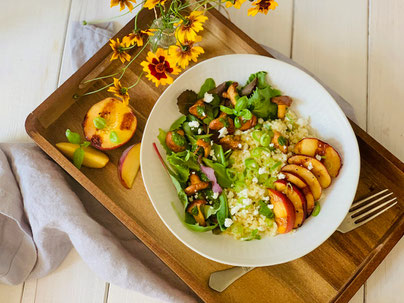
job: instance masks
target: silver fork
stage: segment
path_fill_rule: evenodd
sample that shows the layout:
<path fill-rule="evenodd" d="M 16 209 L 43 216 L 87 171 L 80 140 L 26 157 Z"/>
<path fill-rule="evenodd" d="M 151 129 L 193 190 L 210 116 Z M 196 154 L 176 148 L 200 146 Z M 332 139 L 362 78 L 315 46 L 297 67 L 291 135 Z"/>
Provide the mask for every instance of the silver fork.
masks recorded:
<path fill-rule="evenodd" d="M 386 189 L 361 200 L 353 202 L 353 203 L 347 215 L 337 230 L 342 233 L 346 233 L 368 222 L 381 214 L 398 203 L 397 198 L 392 196 L 394 192 L 387 192 L 390 190 Z M 234 267 L 229 269 L 213 272 L 210 276 L 209 283 L 209 287 L 219 292 L 223 291 L 235 281 L 253 269 L 255 267 Z"/>

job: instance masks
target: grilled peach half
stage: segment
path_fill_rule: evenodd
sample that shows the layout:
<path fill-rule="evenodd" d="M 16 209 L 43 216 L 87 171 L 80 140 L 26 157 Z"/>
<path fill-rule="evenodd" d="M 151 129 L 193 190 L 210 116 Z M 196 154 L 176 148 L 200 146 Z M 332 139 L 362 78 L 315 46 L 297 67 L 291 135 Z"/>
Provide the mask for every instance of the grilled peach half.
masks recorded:
<path fill-rule="evenodd" d="M 137 125 L 137 119 L 133 111 L 130 106 L 126 105 L 120 100 L 113 98 L 107 98 L 95 104 L 90 108 L 85 117 L 83 123 L 83 129 L 86 140 L 90 141 L 92 146 L 101 150 L 109 150 L 118 148 L 128 142 L 134 135 Z M 97 128 L 94 121 L 98 118 L 103 119 L 105 125 L 101 128 Z"/>
<path fill-rule="evenodd" d="M 317 154 L 323 157 L 322 163 L 324 164 L 328 172 L 331 177 L 337 177 L 342 166 L 342 161 L 340 156 L 338 152 L 329 144 L 315 138 L 304 138 L 296 144 L 294 149 L 294 153 L 308 156 L 313 157 Z"/>
<path fill-rule="evenodd" d="M 289 172 L 297 175 L 298 176 L 306 182 L 310 189 L 314 197 L 314 200 L 319 200 L 321 196 L 322 190 L 321 186 L 318 180 L 311 171 L 301 166 L 293 164 L 289 164 L 281 168 L 282 173 L 283 172 Z"/>
<path fill-rule="evenodd" d="M 331 183 L 331 177 L 328 172 L 326 168 L 321 162 L 316 159 L 312 157 L 301 155 L 296 155 L 289 158 L 288 161 L 289 164 L 294 164 L 303 166 L 308 169 L 315 175 L 323 189 L 329 187 Z"/>
<path fill-rule="evenodd" d="M 295 209 L 295 219 L 294 228 L 300 227 L 303 223 L 306 217 L 307 213 L 307 207 L 306 200 L 302 192 L 294 185 L 284 180 L 278 180 L 274 182 L 275 189 L 281 192 L 286 195 L 293 204 Z"/>
<path fill-rule="evenodd" d="M 296 175 L 292 173 L 286 172 L 282 172 L 285 176 L 285 180 L 297 186 L 305 196 L 307 207 L 307 217 L 311 215 L 313 209 L 315 204 L 314 197 L 309 187 L 306 182 Z"/>
<path fill-rule="evenodd" d="M 280 192 L 273 189 L 268 189 L 271 203 L 274 206 L 273 210 L 275 217 L 275 221 L 278 227 L 277 230 L 278 233 L 286 233 L 290 232 L 293 228 L 295 224 L 295 211 L 294 207 L 292 203 L 285 195 Z"/>

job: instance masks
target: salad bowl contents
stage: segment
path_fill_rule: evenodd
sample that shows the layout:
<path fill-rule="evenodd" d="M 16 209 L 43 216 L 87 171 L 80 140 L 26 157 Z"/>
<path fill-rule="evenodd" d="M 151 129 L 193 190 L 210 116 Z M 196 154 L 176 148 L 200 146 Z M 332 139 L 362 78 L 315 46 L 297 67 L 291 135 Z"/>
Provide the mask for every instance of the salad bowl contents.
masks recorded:
<path fill-rule="evenodd" d="M 308 253 L 320 245 L 335 231 L 346 215 L 356 192 L 359 176 L 359 152 L 355 136 L 349 123 L 341 110 L 324 88 L 312 78 L 300 70 L 285 63 L 263 56 L 241 54 L 216 57 L 199 63 L 182 74 L 167 88 L 153 107 L 143 132 L 140 157 L 142 177 L 149 197 L 156 211 L 168 229 L 184 244 L 199 254 L 217 262 L 240 266 L 266 266 L 291 261 Z M 161 162 L 156 154 L 157 149 L 161 155 Z"/>
<path fill-rule="evenodd" d="M 177 190 L 179 198 L 183 205 L 183 213 L 180 217 L 187 228 L 197 232 L 211 231 L 215 234 L 228 234 L 237 239 L 246 241 L 258 240 L 267 235 L 271 236 L 287 233 L 302 226 L 308 217 L 318 215 L 321 206 L 316 202 L 324 195 L 323 190 L 329 187 L 332 181 L 331 175 L 336 177 L 342 165 L 341 158 L 336 150 L 330 145 L 313 137 L 308 120 L 298 116 L 293 110 L 293 98 L 284 95 L 268 83 L 266 71 L 260 71 L 250 75 L 246 83 L 242 85 L 230 79 L 218 85 L 212 78 L 206 79 L 198 93 L 187 89 L 179 95 L 177 103 L 179 111 L 182 115 L 172 123 L 169 129 L 160 129 L 158 138 L 167 155 L 164 165 Z"/>

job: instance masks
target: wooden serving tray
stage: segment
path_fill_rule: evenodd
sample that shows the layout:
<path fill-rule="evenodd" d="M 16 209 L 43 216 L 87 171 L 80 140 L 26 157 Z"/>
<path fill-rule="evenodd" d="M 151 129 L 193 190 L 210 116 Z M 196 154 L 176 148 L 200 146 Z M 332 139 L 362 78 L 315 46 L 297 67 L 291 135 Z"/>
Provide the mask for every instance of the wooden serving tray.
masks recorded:
<path fill-rule="evenodd" d="M 84 81 L 101 75 L 112 74 L 120 68 L 120 62 L 109 60 L 111 52 L 107 44 L 36 109 L 29 116 L 26 121 L 26 131 L 40 147 L 84 187 L 141 240 L 202 298 L 205 302 L 243 302 L 247 301 L 262 302 L 347 302 L 371 274 L 402 236 L 404 232 L 404 164 L 353 123 L 352 124 L 358 139 L 361 155 L 361 174 L 356 198 L 363 197 L 374 191 L 387 188 L 393 191 L 399 200 L 399 204 L 367 224 L 347 234 L 336 232 L 324 243 L 311 253 L 297 260 L 285 264 L 255 269 L 237 281 L 221 294 L 208 288 L 209 275 L 214 271 L 225 269 L 229 267 L 209 260 L 192 251 L 175 238 L 159 218 L 147 196 L 140 173 L 136 179 L 133 189 L 127 190 L 118 182 L 116 165 L 124 147 L 108 152 L 111 160 L 105 169 L 92 169 L 84 168 L 80 171 L 55 148 L 55 143 L 65 141 L 64 131 L 69 128 L 82 134 L 81 123 L 86 112 L 92 104 L 110 95 L 105 91 L 84 97 L 76 98 L 79 94 L 102 87 L 106 82 L 98 81 L 85 86 Z M 209 20 L 206 24 L 201 45 L 206 50 L 201 60 L 220 55 L 235 53 L 249 53 L 270 56 L 267 52 L 214 9 L 207 13 Z M 131 143 L 139 142 L 148 116 L 155 102 L 163 91 L 164 87 L 157 88 L 144 77 L 130 96 L 138 118 L 138 129 Z M 139 63 L 147 56 L 145 51 L 128 70 L 123 79 L 124 85 L 134 83 L 141 69 Z M 150 24 L 153 18 L 152 12 L 143 10 L 139 18 L 143 25 Z M 121 38 L 133 29 L 132 20 L 115 36 Z"/>

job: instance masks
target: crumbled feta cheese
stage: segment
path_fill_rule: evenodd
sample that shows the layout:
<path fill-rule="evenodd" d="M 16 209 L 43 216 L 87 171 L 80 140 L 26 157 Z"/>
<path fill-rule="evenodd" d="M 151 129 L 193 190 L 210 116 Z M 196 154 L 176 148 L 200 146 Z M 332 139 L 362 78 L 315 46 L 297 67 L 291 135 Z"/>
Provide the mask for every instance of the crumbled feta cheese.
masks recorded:
<path fill-rule="evenodd" d="M 210 144 L 212 147 L 214 143 L 212 140 Z"/>
<path fill-rule="evenodd" d="M 267 173 L 267 169 L 264 167 L 260 167 L 258 171 L 258 172 L 260 175 L 263 174 Z"/>
<path fill-rule="evenodd" d="M 269 209 L 273 209 L 274 207 L 274 205 L 273 204 L 269 204 L 267 205 Z"/>
<path fill-rule="evenodd" d="M 274 147 L 274 145 L 275 144 L 271 143 L 270 142 L 269 147 Z"/>
<path fill-rule="evenodd" d="M 197 121 L 192 121 L 187 124 L 192 128 L 196 128 L 200 126 L 199 122 Z"/>
<path fill-rule="evenodd" d="M 285 179 L 286 176 L 282 173 L 279 173 L 278 175 L 278 179 Z"/>
<path fill-rule="evenodd" d="M 263 124 L 264 123 L 264 119 L 263 118 L 259 118 L 258 121 L 259 124 Z"/>
<path fill-rule="evenodd" d="M 238 148 L 242 149 L 240 148 L 242 148 L 242 144 L 240 142 L 238 145 Z"/>
<path fill-rule="evenodd" d="M 240 209 L 242 207 L 239 205 L 235 205 L 237 206 L 231 207 L 230 212 L 232 216 L 237 213 Z"/>
<path fill-rule="evenodd" d="M 248 189 L 244 189 L 238 193 L 239 195 L 239 196 L 243 197 L 247 197 L 248 195 Z"/>
<path fill-rule="evenodd" d="M 255 176 L 252 180 L 253 183 L 258 183 L 258 180 Z"/>
<path fill-rule="evenodd" d="M 231 226 L 233 224 L 233 220 L 229 218 L 226 218 L 224 222 L 224 226 L 227 228 Z"/>
<path fill-rule="evenodd" d="M 262 200 L 267 201 L 271 200 L 270 199 L 270 197 L 268 196 L 266 196 L 262 198 Z"/>
<path fill-rule="evenodd" d="M 217 199 L 219 195 L 219 193 L 218 192 L 214 192 L 212 196 L 213 199 Z"/>
<path fill-rule="evenodd" d="M 315 157 L 318 161 L 321 161 L 322 159 L 320 155 L 316 154 Z"/>
<path fill-rule="evenodd" d="M 250 198 L 246 198 L 244 199 L 243 200 L 243 204 L 247 206 L 252 204 L 252 200 Z"/>
<path fill-rule="evenodd" d="M 205 92 L 204 97 L 204 102 L 209 103 L 211 103 L 212 102 L 214 98 L 212 94 L 210 94 L 207 92 Z"/>
<path fill-rule="evenodd" d="M 211 149 L 210 154 L 209 154 L 212 158 L 215 162 L 217 159 L 215 155 L 215 153 L 213 149 Z"/>
<path fill-rule="evenodd" d="M 259 214 L 257 213 L 259 213 L 257 209 L 256 208 L 253 212 L 254 217 L 255 216 Z"/>
<path fill-rule="evenodd" d="M 195 171 L 192 171 L 191 174 L 195 174 Z"/>
<path fill-rule="evenodd" d="M 200 128 L 198 128 L 198 134 L 201 134 L 202 133 L 202 129 Z"/>
<path fill-rule="evenodd" d="M 229 133 L 228 132 L 228 131 L 226 127 L 224 127 L 219 130 L 219 134 L 218 138 L 222 138 Z"/>
<path fill-rule="evenodd" d="M 309 162 L 308 166 L 307 167 L 308 170 L 312 170 L 313 168 L 312 162 Z"/>
<path fill-rule="evenodd" d="M 243 133 L 239 130 L 236 130 L 234 134 L 236 135 L 240 135 Z"/>

